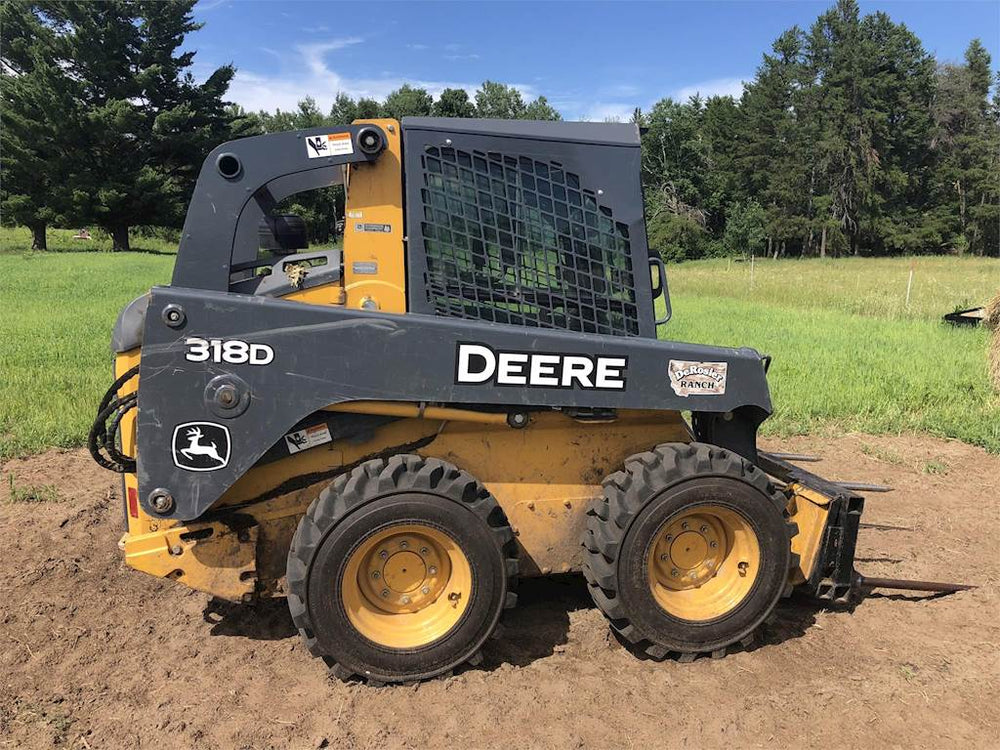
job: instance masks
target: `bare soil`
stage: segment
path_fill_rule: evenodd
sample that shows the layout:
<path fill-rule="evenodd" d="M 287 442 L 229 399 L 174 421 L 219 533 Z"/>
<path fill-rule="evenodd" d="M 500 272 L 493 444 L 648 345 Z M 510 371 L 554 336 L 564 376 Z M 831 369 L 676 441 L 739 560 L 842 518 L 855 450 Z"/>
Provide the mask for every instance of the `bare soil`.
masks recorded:
<path fill-rule="evenodd" d="M 116 478 L 94 467 L 84 451 L 55 452 L 4 464 L 0 498 L 0 746 L 97 748 L 170 747 L 226 748 L 657 747 L 997 747 L 1000 743 L 1000 552 L 1000 458 L 964 444 L 923 437 L 851 437 L 782 440 L 781 449 L 822 454 L 819 472 L 831 478 L 890 483 L 896 492 L 869 496 L 865 521 L 909 530 L 861 529 L 857 568 L 872 575 L 972 582 L 981 588 L 945 597 L 878 592 L 854 607 L 826 607 L 797 596 L 780 605 L 778 621 L 766 631 L 762 647 L 690 664 L 639 660 L 616 642 L 577 576 L 523 583 L 519 606 L 507 619 L 503 636 L 488 646 L 483 667 L 417 686 L 376 688 L 333 681 L 301 645 L 281 599 L 253 607 L 214 602 L 206 596 L 125 568 L 116 545 L 122 525 Z M 9 502 L 7 474 L 20 486 L 56 484 L 60 502 Z"/>

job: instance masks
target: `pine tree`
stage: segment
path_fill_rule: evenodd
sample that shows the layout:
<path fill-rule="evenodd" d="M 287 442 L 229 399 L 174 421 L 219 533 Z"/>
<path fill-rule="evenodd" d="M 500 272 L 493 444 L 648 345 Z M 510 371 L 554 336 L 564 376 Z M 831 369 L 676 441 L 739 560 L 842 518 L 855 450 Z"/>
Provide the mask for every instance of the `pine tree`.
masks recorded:
<path fill-rule="evenodd" d="M 68 207 L 64 188 L 66 162 L 60 158 L 66 147 L 66 130 L 59 124 L 76 116 L 74 105 L 61 72 L 55 62 L 58 41 L 50 29 L 41 23 L 28 2 L 11 1 L 0 5 L 0 29 L 3 33 L 0 48 L 0 105 L 3 115 L 0 130 L 0 212 L 5 223 L 16 223 L 28 226 L 32 233 L 32 250 L 46 250 L 46 225 L 62 220 Z"/>
<path fill-rule="evenodd" d="M 57 62 L 78 106 L 79 117 L 62 119 L 72 146 L 61 155 L 71 163 L 68 176 L 75 213 L 98 224 L 112 235 L 114 250 L 129 250 L 129 227 L 139 224 L 178 224 L 204 154 L 231 134 L 224 96 L 235 70 L 229 65 L 215 70 L 202 85 L 196 84 L 190 71 L 195 53 L 179 51 L 186 34 L 201 27 L 191 17 L 195 0 L 180 0 L 168 3 L 133 0 L 109 0 L 101 3 L 45 2 L 44 16 L 64 50 Z"/>

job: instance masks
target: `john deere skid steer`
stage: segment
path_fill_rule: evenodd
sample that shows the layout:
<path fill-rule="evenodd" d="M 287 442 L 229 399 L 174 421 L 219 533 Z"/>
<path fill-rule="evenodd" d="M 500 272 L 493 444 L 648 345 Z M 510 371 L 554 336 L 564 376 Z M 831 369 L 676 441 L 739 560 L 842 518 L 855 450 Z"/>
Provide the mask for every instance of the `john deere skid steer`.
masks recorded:
<path fill-rule="evenodd" d="M 595 603 L 624 642 L 651 656 L 689 659 L 749 644 L 780 598 L 798 586 L 822 599 L 843 600 L 859 585 L 852 561 L 864 501 L 854 488 L 821 479 L 757 448 L 756 431 L 772 410 L 766 375 L 770 359 L 753 350 L 710 347 L 658 339 L 671 313 L 664 266 L 647 244 L 640 179 L 640 132 L 632 125 L 407 118 L 275 134 L 226 143 L 206 159 L 191 201 L 170 286 L 156 287 L 124 308 L 112 334 L 117 378 L 101 405 L 89 444 L 99 463 L 123 474 L 127 531 L 120 543 L 128 565 L 232 601 L 283 595 L 306 646 L 344 678 L 356 675 L 376 683 L 430 678 L 477 659 L 505 609 L 515 606 L 517 578 L 582 571 Z M 290 195 L 339 184 L 346 186 L 343 248 L 311 249 L 278 205 Z"/>

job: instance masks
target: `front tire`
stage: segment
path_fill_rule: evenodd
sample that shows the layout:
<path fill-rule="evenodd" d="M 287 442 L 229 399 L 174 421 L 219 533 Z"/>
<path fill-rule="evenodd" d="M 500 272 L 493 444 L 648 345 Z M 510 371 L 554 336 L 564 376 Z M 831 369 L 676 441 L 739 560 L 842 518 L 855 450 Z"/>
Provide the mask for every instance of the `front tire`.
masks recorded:
<path fill-rule="evenodd" d="M 335 675 L 343 679 L 358 675 L 376 683 L 423 680 L 442 674 L 464 663 L 478 661 L 481 647 L 494 631 L 503 609 L 514 605 L 517 564 L 513 533 L 494 497 L 471 475 L 443 461 L 412 455 L 368 461 L 332 483 L 309 508 L 298 527 L 290 547 L 287 572 L 288 604 L 294 621 L 311 653 L 326 660 Z"/>
<path fill-rule="evenodd" d="M 796 530 L 787 520 L 784 495 L 774 489 L 765 473 L 737 455 L 709 444 L 666 444 L 626 459 L 625 468 L 604 481 L 604 496 L 591 507 L 584 538 L 585 558 L 583 569 L 593 599 L 623 639 L 655 659 L 674 653 L 687 662 L 703 652 L 722 657 L 733 643 L 748 646 L 783 594 L 789 591 L 788 580 L 793 561 L 789 543 Z"/>

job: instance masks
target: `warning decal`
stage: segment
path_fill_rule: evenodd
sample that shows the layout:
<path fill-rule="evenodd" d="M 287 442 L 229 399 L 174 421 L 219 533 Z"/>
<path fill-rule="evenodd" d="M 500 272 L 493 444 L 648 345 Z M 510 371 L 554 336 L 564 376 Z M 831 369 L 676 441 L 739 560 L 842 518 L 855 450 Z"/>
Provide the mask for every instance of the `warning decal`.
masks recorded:
<path fill-rule="evenodd" d="M 669 360 L 668 371 L 671 387 L 678 396 L 685 397 L 693 394 L 700 395 L 720 395 L 725 393 L 726 389 L 728 362 L 704 362 Z"/>
<path fill-rule="evenodd" d="M 290 454 L 294 454 L 323 444 L 332 442 L 332 438 L 329 430 L 327 424 L 321 424 L 287 434 L 284 439 L 287 447 Z"/>
<path fill-rule="evenodd" d="M 332 133 L 321 135 L 309 136 L 305 138 L 308 158 L 317 158 L 353 154 L 353 148 L 351 133 Z"/>

